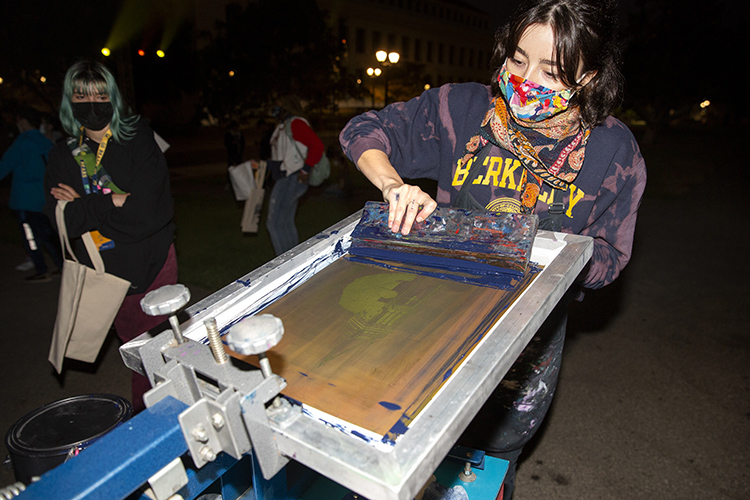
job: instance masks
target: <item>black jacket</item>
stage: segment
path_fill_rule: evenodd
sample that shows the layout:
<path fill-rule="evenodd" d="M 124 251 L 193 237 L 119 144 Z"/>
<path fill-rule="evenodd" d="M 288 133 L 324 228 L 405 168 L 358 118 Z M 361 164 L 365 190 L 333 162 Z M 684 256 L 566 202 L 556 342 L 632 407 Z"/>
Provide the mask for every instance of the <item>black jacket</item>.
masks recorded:
<path fill-rule="evenodd" d="M 45 179 L 46 197 L 45 213 L 55 225 L 55 201 L 49 190 L 60 182 L 73 187 L 82 197 L 67 204 L 65 211 L 66 226 L 76 255 L 81 262 L 91 266 L 90 260 L 80 237 L 86 231 L 97 230 L 104 236 L 114 241 L 114 248 L 100 251 L 107 271 L 131 282 L 130 294 L 143 293 L 153 281 L 166 261 L 167 253 L 173 240 L 175 227 L 173 221 L 174 210 L 166 161 L 154 138 L 154 132 L 140 119 L 134 136 L 122 143 L 110 138 L 101 162 L 117 187 L 130 194 L 122 208 L 115 207 L 109 194 L 86 194 L 83 185 L 80 166 L 76 162 L 66 141 L 61 141 L 51 150 Z M 95 152 L 99 145 L 88 138 L 90 149 Z"/>

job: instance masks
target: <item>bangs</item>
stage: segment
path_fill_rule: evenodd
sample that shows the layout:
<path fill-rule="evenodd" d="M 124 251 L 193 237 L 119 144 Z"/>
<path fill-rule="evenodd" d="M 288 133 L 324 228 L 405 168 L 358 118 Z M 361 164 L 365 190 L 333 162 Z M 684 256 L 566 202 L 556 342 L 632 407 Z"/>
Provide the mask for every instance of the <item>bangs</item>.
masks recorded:
<path fill-rule="evenodd" d="M 563 83 L 570 88 L 576 86 L 576 79 L 579 64 L 583 62 L 583 52 L 581 44 L 581 29 L 577 27 L 575 21 L 570 12 L 559 9 L 551 13 L 549 24 L 553 30 L 555 41 L 555 49 L 557 69 Z M 565 65 L 566 61 L 570 61 L 574 63 Z"/>
<path fill-rule="evenodd" d="M 109 95 L 108 86 L 106 80 L 99 75 L 90 73 L 80 74 L 79 76 L 72 81 L 72 92 L 75 94 L 82 94 L 87 96 L 94 95 Z"/>

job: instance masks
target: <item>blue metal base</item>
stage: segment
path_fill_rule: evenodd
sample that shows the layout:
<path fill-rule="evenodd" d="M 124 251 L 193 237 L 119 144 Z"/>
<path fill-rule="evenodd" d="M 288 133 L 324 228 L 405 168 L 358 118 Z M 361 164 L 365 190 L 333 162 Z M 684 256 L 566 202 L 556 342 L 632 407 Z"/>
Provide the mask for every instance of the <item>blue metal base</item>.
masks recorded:
<path fill-rule="evenodd" d="M 196 469 L 187 453 L 188 449 L 177 417 L 189 407 L 171 396 L 166 398 L 125 422 L 96 441 L 77 456 L 44 474 L 40 481 L 31 484 L 17 497 L 21 500 L 88 500 L 149 499 L 142 492 L 142 485 L 177 457 L 182 457 L 189 483 L 176 492 L 185 500 L 192 500 L 207 492 L 220 494 L 224 500 L 331 500 L 355 498 L 353 492 L 293 461 L 268 481 L 264 479 L 252 454 L 246 455 L 239 461 L 224 453 L 200 469 Z M 459 485 L 465 489 L 472 500 L 494 500 L 506 474 L 508 463 L 472 450 L 453 450 L 458 458 L 447 458 L 434 473 L 439 483 L 448 488 Z M 468 460 L 477 479 L 469 483 L 461 481 L 460 476 Z"/>
<path fill-rule="evenodd" d="M 437 482 L 449 488 L 456 486 L 462 486 L 467 492 L 470 499 L 495 500 L 503 482 L 510 463 L 505 460 L 485 455 L 483 461 L 484 469 L 471 468 L 477 478 L 472 482 L 463 482 L 459 476 L 465 466 L 462 462 L 449 458 L 443 461 L 434 474 L 437 478 Z"/>
<path fill-rule="evenodd" d="M 187 453 L 187 447 L 177 419 L 178 415 L 187 408 L 185 404 L 169 396 L 153 407 L 142 412 L 102 437 L 68 461 L 44 474 L 41 481 L 30 484 L 18 498 L 22 500 L 71 500 L 75 499 L 102 500 L 122 499 L 132 494 L 151 477 L 177 457 Z"/>

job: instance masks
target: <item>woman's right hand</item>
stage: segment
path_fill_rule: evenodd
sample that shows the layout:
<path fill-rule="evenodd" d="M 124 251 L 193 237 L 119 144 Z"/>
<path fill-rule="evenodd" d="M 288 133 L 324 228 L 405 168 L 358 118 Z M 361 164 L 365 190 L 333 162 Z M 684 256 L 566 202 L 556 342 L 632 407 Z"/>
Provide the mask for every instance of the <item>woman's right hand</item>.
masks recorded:
<path fill-rule="evenodd" d="M 405 235 L 409 233 L 415 221 L 420 222 L 428 217 L 437 207 L 437 203 L 427 194 L 417 186 L 406 184 L 389 161 L 388 157 L 383 151 L 372 149 L 363 152 L 357 163 L 358 167 L 377 188 L 381 190 L 384 200 L 389 203 L 389 214 L 388 225 L 391 230 Z"/>
<path fill-rule="evenodd" d="M 63 183 L 58 183 L 58 185 L 50 189 L 50 192 L 56 200 L 72 201 L 81 196 L 70 186 Z"/>
<path fill-rule="evenodd" d="M 414 223 L 423 221 L 436 209 L 437 203 L 426 193 L 419 187 L 401 182 L 400 185 L 395 184 L 387 186 L 382 190 L 384 199 L 389 205 L 389 212 L 388 225 L 392 232 L 400 232 L 404 235 L 409 233 Z"/>

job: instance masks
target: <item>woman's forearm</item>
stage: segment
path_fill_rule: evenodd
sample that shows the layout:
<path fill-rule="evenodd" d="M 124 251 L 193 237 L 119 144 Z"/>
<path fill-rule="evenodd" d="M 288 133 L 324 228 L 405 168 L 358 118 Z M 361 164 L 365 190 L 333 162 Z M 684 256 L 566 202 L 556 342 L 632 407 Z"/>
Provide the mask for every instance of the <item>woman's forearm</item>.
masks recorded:
<path fill-rule="evenodd" d="M 388 191 L 404 184 L 404 182 L 391 163 L 385 152 L 375 149 L 371 149 L 362 153 L 356 165 L 369 181 L 382 192 L 384 200 L 388 201 Z"/>

